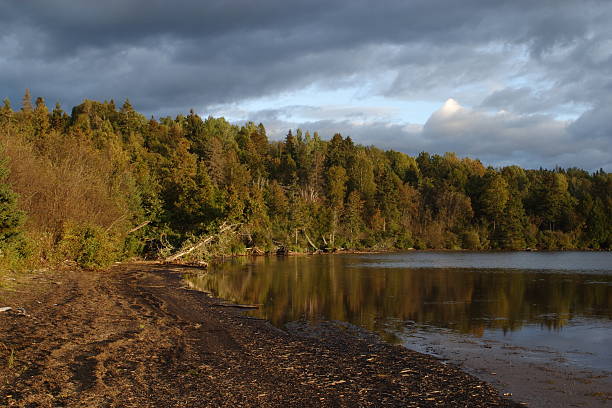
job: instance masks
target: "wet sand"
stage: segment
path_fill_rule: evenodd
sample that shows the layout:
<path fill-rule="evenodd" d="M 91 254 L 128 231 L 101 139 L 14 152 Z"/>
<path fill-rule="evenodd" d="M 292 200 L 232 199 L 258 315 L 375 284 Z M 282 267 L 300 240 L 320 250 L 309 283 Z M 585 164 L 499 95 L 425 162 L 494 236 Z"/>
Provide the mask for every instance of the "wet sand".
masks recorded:
<path fill-rule="evenodd" d="M 539 346 L 526 347 L 513 345 L 501 340 L 486 339 L 454 333 L 449 330 L 413 326 L 406 329 L 401 336 L 404 345 L 413 350 L 430 354 L 457 366 L 493 385 L 503 394 L 510 394 L 515 401 L 522 402 L 531 407 L 572 407 L 595 408 L 612 406 L 612 371 L 585 368 L 570 362 L 572 356 L 547 347 Z"/>

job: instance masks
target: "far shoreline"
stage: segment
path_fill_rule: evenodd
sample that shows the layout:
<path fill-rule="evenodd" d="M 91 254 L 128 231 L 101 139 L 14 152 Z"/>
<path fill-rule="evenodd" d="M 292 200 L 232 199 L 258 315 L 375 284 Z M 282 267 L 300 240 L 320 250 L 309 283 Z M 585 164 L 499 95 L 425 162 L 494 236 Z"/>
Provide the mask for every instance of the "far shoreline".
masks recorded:
<path fill-rule="evenodd" d="M 472 253 L 476 254 L 497 253 L 553 253 L 557 252 L 564 253 L 572 252 L 583 253 L 589 253 L 612 252 L 612 249 L 574 249 L 556 250 L 534 249 L 512 250 L 501 249 L 487 250 L 453 249 L 423 249 L 410 248 L 406 249 L 344 249 L 332 251 L 288 251 L 280 255 L 274 251 L 254 253 L 227 254 L 214 256 L 208 261 L 187 261 L 175 260 L 171 262 L 167 262 L 162 259 L 154 260 L 144 260 L 134 259 L 125 262 L 140 262 L 164 265 L 177 265 L 188 266 L 196 268 L 207 268 L 209 264 L 223 262 L 233 258 L 285 257 L 323 255 L 347 255 L 390 254 L 413 253 Z"/>

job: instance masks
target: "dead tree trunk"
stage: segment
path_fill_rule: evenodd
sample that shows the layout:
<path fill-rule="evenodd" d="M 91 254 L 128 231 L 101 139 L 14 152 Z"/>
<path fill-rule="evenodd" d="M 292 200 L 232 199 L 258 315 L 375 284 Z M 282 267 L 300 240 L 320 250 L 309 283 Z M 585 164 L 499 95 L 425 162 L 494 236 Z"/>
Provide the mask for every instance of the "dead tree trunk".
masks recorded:
<path fill-rule="evenodd" d="M 132 233 L 144 227 L 150 223 L 152 221 L 146 221 L 141 224 L 129 230 L 127 234 Z"/>
<path fill-rule="evenodd" d="M 307 230 L 303 230 L 303 231 L 308 242 L 314 249 L 316 251 L 320 250 L 319 249 L 311 240 L 309 236 L 306 231 Z"/>
<path fill-rule="evenodd" d="M 187 255 L 197 249 L 198 249 L 207 244 L 224 232 L 236 228 L 239 224 L 228 225 L 225 223 L 223 223 L 220 228 L 218 234 L 211 235 L 202 239 L 196 244 L 190 247 L 184 249 L 175 254 L 165 258 L 164 262 L 172 262 Z"/>

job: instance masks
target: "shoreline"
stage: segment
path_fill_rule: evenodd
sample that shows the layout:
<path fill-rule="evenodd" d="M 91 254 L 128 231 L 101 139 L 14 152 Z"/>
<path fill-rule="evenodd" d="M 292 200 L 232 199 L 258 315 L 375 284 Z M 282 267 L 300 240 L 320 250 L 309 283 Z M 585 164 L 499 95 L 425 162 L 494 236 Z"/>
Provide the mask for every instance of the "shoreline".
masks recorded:
<path fill-rule="evenodd" d="M 284 254 L 279 254 L 272 252 L 261 252 L 226 255 L 218 257 L 221 260 L 226 258 L 241 257 L 282 256 L 296 256 L 319 255 L 357 254 L 375 254 L 421 252 L 437 252 L 460 253 L 501 253 L 524 252 L 539 252 L 543 253 L 564 252 L 612 252 L 612 249 L 556 249 L 552 250 L 548 249 L 537 249 L 533 248 L 512 250 L 508 249 L 491 249 L 485 250 L 459 249 L 435 249 L 431 248 L 423 249 L 410 248 L 402 249 L 391 248 L 387 249 L 342 249 L 330 251 L 325 251 L 321 250 L 315 251 L 289 251 Z M 181 264 L 179 261 L 175 263 Z"/>
<path fill-rule="evenodd" d="M 458 249 L 420 249 L 410 248 L 408 249 L 382 249 L 370 250 L 366 249 L 354 250 L 320 251 L 309 251 L 305 252 L 293 251 L 289 251 L 283 254 L 278 254 L 274 252 L 263 252 L 223 255 L 214 257 L 208 262 L 204 261 L 184 261 L 176 260 L 168 263 L 163 260 L 132 260 L 125 263 L 134 263 L 164 265 L 178 265 L 187 267 L 206 269 L 211 264 L 224 262 L 230 259 L 240 258 L 281 257 L 305 256 L 322 255 L 380 254 L 419 253 L 476 253 L 480 254 L 489 253 L 505 253 L 528 252 L 551 253 L 559 252 L 563 253 L 572 252 L 612 252 L 612 250 L 602 249 L 583 249 L 549 250 L 529 249 L 519 250 L 480 250 Z"/>
<path fill-rule="evenodd" d="M 444 364 L 434 357 L 382 342 L 376 335 L 353 327 L 326 321 L 317 326 L 300 324 L 283 332 L 264 320 L 244 316 L 240 308 L 214 306 L 220 300 L 186 287 L 181 279 L 186 266 L 141 264 L 118 264 L 109 271 L 68 271 L 36 273 L 27 279 L 36 287 L 30 292 L 8 294 L 2 306 L 21 307 L 24 314 L 0 312 L 0 360 L 11 364 L 0 364 L 0 405 L 11 406 L 184 406 L 495 406 L 511 407 L 519 404 L 500 396 L 492 386 L 449 364 Z"/>

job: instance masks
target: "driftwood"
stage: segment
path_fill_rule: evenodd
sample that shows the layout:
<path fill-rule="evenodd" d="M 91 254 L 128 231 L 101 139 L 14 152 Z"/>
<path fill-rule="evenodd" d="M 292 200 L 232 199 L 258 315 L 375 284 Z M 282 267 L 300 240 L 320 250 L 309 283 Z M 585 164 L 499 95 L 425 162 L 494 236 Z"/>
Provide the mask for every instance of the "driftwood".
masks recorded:
<path fill-rule="evenodd" d="M 228 225 L 223 223 L 220 228 L 218 233 L 207 237 L 202 239 L 196 244 L 166 258 L 165 257 L 165 262 L 172 262 L 187 255 L 197 249 L 209 243 L 219 235 L 224 232 L 232 229 L 238 226 L 240 224 L 234 224 Z"/>
<path fill-rule="evenodd" d="M 260 305 L 252 305 L 242 304 L 222 303 L 213 303 L 212 306 L 223 307 L 231 308 L 248 309 L 258 309 Z"/>
<path fill-rule="evenodd" d="M 260 256 L 265 255 L 265 252 L 259 248 L 255 246 L 254 247 L 246 248 L 247 253 L 254 256 Z"/>

